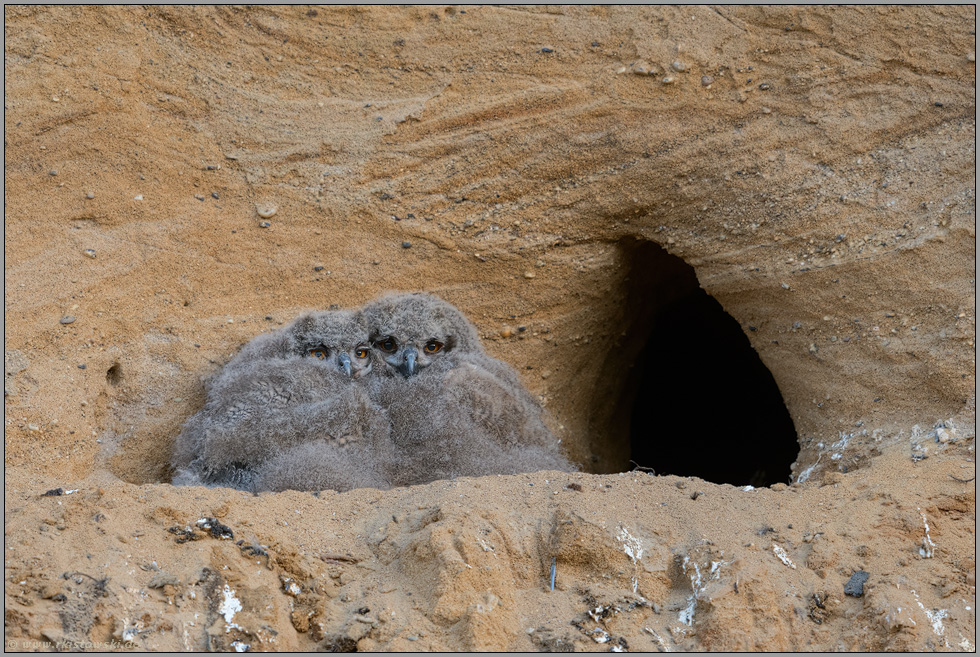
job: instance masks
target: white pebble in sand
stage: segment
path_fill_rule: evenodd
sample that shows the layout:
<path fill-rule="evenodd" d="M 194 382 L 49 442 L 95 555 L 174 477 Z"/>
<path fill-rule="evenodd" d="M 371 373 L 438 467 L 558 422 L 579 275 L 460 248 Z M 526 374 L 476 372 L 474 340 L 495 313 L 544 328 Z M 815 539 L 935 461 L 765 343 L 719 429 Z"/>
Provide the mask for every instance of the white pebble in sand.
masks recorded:
<path fill-rule="evenodd" d="M 266 203 L 260 203 L 256 205 L 256 211 L 260 217 L 265 218 L 270 218 L 275 215 L 278 209 L 277 205 Z"/>

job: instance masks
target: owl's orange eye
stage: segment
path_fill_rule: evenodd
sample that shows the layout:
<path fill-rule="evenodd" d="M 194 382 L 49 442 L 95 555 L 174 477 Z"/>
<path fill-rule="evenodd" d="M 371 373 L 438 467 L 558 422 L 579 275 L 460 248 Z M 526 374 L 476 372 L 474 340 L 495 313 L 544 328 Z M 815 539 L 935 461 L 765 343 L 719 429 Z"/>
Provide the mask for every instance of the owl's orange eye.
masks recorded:
<path fill-rule="evenodd" d="M 379 339 L 375 342 L 375 346 L 376 346 L 384 351 L 389 353 L 393 353 L 396 351 L 397 345 L 396 341 L 390 336 L 386 336 Z"/>
<path fill-rule="evenodd" d="M 441 342 L 435 340 L 431 340 L 427 342 L 424 348 L 425 352 L 429 354 L 433 354 L 438 352 L 442 350 L 444 346 Z"/>
<path fill-rule="evenodd" d="M 355 356 L 360 359 L 368 358 L 367 357 L 370 351 L 366 348 L 358 348 L 355 352 Z"/>
<path fill-rule="evenodd" d="M 328 352 L 327 348 L 321 347 L 317 347 L 310 350 L 309 353 L 312 356 L 320 360 L 326 359 Z"/>

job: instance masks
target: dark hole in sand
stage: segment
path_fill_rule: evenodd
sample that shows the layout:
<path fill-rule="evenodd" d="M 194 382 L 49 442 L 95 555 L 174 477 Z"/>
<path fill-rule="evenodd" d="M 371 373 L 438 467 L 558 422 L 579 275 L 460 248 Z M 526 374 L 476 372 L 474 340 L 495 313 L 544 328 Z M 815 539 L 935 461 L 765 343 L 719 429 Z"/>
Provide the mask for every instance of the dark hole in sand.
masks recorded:
<path fill-rule="evenodd" d="M 740 324 L 700 287 L 694 268 L 655 243 L 630 241 L 622 245 L 632 251 L 630 274 L 626 284 L 626 313 L 620 350 L 611 355 L 605 369 L 614 372 L 628 371 L 625 381 L 611 387 L 620 391 L 610 408 L 611 439 L 619 443 L 616 453 L 621 460 L 628 444 L 629 461 L 621 469 L 630 470 L 634 464 L 655 470 L 658 475 L 696 476 L 715 483 L 762 486 L 789 481 L 791 466 L 800 451 L 795 427 L 773 377 L 754 350 Z"/>
<path fill-rule="evenodd" d="M 106 378 L 109 383 L 114 386 L 118 386 L 122 381 L 122 371 L 120 363 L 115 363 L 106 371 Z"/>

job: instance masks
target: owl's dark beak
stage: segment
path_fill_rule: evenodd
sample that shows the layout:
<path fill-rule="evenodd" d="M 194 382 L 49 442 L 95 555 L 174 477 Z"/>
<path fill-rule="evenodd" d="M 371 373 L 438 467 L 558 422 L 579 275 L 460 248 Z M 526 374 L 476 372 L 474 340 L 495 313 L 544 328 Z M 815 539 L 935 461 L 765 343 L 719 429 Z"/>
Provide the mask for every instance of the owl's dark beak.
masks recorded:
<path fill-rule="evenodd" d="M 403 376 L 408 377 L 412 376 L 417 372 L 416 365 L 416 361 L 419 353 L 415 347 L 407 347 L 404 352 L 404 360 L 399 369 Z"/>
<path fill-rule="evenodd" d="M 345 352 L 340 352 L 338 356 L 338 362 L 340 367 L 346 374 L 349 378 L 352 374 L 352 369 L 350 356 Z"/>

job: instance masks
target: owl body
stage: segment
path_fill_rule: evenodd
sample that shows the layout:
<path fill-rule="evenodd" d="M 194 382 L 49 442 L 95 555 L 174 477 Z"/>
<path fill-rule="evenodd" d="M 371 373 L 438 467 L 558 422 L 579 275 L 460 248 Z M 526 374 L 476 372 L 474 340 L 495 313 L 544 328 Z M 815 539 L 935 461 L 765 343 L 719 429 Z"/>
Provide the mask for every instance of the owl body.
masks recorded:
<path fill-rule="evenodd" d="M 393 453 L 392 444 L 384 440 L 351 444 L 340 446 L 330 440 L 313 440 L 285 449 L 256 469 L 250 483 L 253 490 L 278 492 L 286 490 L 314 491 L 331 490 L 342 492 L 358 488 L 368 488 L 387 489 L 391 486 L 385 465 L 389 461 L 385 456 Z"/>
<path fill-rule="evenodd" d="M 208 384 L 206 405 L 188 421 L 176 442 L 173 460 L 175 484 L 198 484 L 256 490 L 258 476 L 271 477 L 269 463 L 291 450 L 310 442 L 321 442 L 339 450 L 368 454 L 373 446 L 381 450 L 388 441 L 388 421 L 371 400 L 361 379 L 371 371 L 366 332 L 356 314 L 340 311 L 305 314 L 284 329 L 254 339 Z M 338 459 L 346 464 L 350 455 Z"/>
<path fill-rule="evenodd" d="M 393 485 L 408 485 L 455 477 L 518 473 L 546 469 L 575 470 L 558 450 L 558 443 L 544 421 L 543 411 L 521 383 L 516 373 L 508 366 L 484 353 L 475 329 L 459 310 L 434 296 L 424 294 L 387 295 L 364 308 L 364 318 L 373 340 L 376 376 L 369 385 L 372 399 L 387 411 L 396 455 L 387 474 Z"/>

